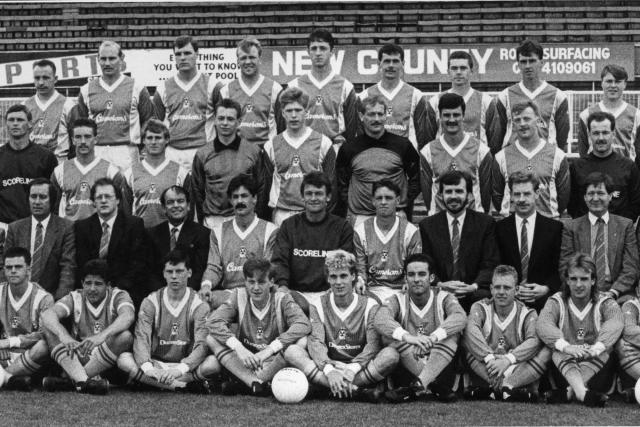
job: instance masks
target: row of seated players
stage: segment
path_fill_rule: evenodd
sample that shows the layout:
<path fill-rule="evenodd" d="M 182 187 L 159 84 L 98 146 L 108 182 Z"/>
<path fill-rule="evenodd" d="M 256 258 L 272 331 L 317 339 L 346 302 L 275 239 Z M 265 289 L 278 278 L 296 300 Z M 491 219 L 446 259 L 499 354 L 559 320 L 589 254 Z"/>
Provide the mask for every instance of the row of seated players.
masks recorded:
<path fill-rule="evenodd" d="M 0 319 L 4 330 L 2 384 L 6 389 L 31 390 L 31 376 L 54 361 L 64 370 L 65 377 L 44 377 L 43 388 L 50 391 L 63 390 L 107 394 L 116 367 L 127 374 L 127 383 L 209 394 L 217 383 L 224 394 L 269 395 L 269 382 L 277 371 L 289 364 L 302 370 L 313 385 L 314 394 L 373 401 L 406 401 L 431 391 L 440 401 L 455 400 L 456 353 L 461 355 L 471 379 L 463 394 L 470 399 L 489 398 L 511 401 L 538 401 L 538 382 L 551 362 L 560 374 L 560 387 L 544 392 L 547 403 L 577 400 L 589 406 L 605 406 L 612 376 L 617 368 L 625 384 L 632 384 L 640 375 L 640 302 L 637 297 L 620 306 L 608 295 L 597 291 L 596 263 L 586 254 L 576 253 L 565 263 L 563 289 L 548 300 L 540 315 L 515 299 L 518 274 L 512 266 L 499 265 L 492 274 L 491 297 L 474 303 L 468 317 L 453 295 L 432 285 L 431 259 L 425 254 L 413 254 L 406 259 L 407 289 L 382 303 L 355 292 L 356 256 L 341 250 L 328 252 L 324 269 L 331 288 L 314 304 L 300 304 L 293 294 L 276 290 L 271 262 L 253 257 L 244 264 L 245 286 L 234 290 L 226 301 L 214 311 L 187 284 L 191 272 L 189 258 L 181 249 L 171 251 L 164 260 L 166 286 L 148 295 L 140 306 L 134 337 L 129 331 L 135 320 L 134 306 L 127 292 L 110 286 L 106 261 L 93 259 L 84 266 L 83 288 L 54 303 L 52 296 L 29 280 L 30 253 L 24 248 L 9 248 L 4 266 L 9 281 L 1 285 Z M 385 379 L 400 366 L 412 377 L 408 386 L 400 387 Z M 230 373 L 223 383 L 218 375 L 223 366 Z M 630 400 L 634 390 L 629 386 L 623 391 Z"/>
<path fill-rule="evenodd" d="M 371 195 L 377 214 L 354 229 L 345 220 L 326 213 L 332 185 L 321 172 L 305 175 L 300 191 L 305 203 L 305 211 L 286 220 L 280 229 L 256 217 L 257 187 L 246 175 L 233 178 L 227 191 L 236 215 L 212 232 L 186 218 L 189 207 L 187 191 L 177 186 L 168 187 L 160 197 L 169 220 L 145 232 L 141 220 L 118 211 L 120 195 L 114 182 L 105 178 L 98 180 L 90 190 L 98 212 L 91 217 L 72 224 L 50 214 L 51 186 L 46 180 L 35 180 L 30 185 L 31 216 L 10 225 L 6 245 L 30 248 L 33 253 L 31 277 L 59 300 L 82 281 L 75 268 L 96 257 L 108 260 L 112 280 L 129 292 L 137 308 L 145 295 L 164 285 L 161 260 L 175 246 L 186 246 L 193 263 L 193 274 L 188 284 L 216 307 L 227 298 L 229 290 L 243 284 L 242 265 L 250 255 L 272 259 L 276 270 L 276 282 L 281 288 L 302 292 L 313 300 L 328 288 L 322 269 L 324 251 L 343 249 L 356 254 L 358 269 L 358 291 L 368 289 L 382 300 L 401 289 L 404 282 L 403 260 L 412 253 L 424 252 L 434 259 L 433 270 L 443 288 L 455 294 L 466 311 L 474 301 L 488 296 L 491 271 L 500 263 L 514 266 L 519 274 L 519 299 L 539 311 L 548 297 L 559 289 L 560 279 L 558 265 L 576 251 L 592 254 L 601 272 L 597 286 L 600 291 L 609 292 L 621 304 L 635 294 L 638 266 L 637 242 L 632 220 L 608 213 L 612 190 L 606 174 L 591 174 L 583 197 L 590 212 L 565 224 L 536 213 L 539 183 L 532 173 L 515 172 L 510 178 L 516 213 L 496 223 L 490 216 L 467 209 L 472 180 L 463 171 L 449 171 L 440 178 L 439 191 L 445 210 L 422 221 L 418 228 L 396 214 L 400 191 L 392 181 L 382 180 L 374 184 Z M 55 231 L 39 237 L 35 223 L 48 221 L 56 226 Z M 104 224 L 111 227 L 106 234 L 102 228 Z"/>

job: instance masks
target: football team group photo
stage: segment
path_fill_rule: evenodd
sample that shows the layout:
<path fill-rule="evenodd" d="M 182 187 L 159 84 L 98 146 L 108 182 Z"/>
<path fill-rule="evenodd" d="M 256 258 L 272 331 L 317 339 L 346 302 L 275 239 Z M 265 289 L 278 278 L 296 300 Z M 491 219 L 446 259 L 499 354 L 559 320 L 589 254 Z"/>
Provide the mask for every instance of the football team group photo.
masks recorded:
<path fill-rule="evenodd" d="M 638 28 L 625 24 L 640 16 L 640 3 L 615 1 L 579 2 L 475 1 L 330 3 L 326 2 L 22 3 L 0 4 L 0 126 L 0 400 L 6 425 L 249 425 L 511 425 L 640 424 L 640 227 L 640 87 L 636 82 Z"/>

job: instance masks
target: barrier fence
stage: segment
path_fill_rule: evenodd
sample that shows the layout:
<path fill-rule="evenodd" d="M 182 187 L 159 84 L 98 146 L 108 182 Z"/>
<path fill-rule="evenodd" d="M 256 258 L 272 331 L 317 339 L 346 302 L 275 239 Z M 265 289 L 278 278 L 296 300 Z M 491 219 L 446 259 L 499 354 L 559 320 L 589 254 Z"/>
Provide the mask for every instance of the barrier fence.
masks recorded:
<path fill-rule="evenodd" d="M 575 145 L 577 138 L 578 129 L 576 125 L 579 120 L 579 114 L 590 105 L 599 101 L 602 93 L 601 91 L 565 91 L 568 97 L 569 109 L 571 113 L 570 128 L 570 139 L 571 143 L 568 147 L 568 154 L 576 153 Z M 7 109 L 10 105 L 21 102 L 26 98 L 4 98 L 0 97 L 0 112 L 1 116 L 0 123 L 0 145 L 4 144 L 7 139 L 7 135 L 4 120 Z M 626 91 L 623 96 L 625 101 L 634 106 L 638 107 L 640 99 L 640 91 Z M 425 95 L 430 97 L 436 94 L 425 92 Z M 498 92 L 489 92 L 490 95 L 496 96 Z"/>

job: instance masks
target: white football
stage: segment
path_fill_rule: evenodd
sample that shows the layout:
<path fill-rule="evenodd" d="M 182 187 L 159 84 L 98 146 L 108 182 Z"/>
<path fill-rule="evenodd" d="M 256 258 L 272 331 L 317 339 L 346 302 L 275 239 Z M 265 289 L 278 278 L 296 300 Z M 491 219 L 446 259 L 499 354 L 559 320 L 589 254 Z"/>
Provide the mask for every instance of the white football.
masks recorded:
<path fill-rule="evenodd" d="M 635 393 L 636 403 L 637 401 L 640 405 L 640 380 L 639 378 L 635 385 Z"/>
<path fill-rule="evenodd" d="M 281 403 L 299 403 L 306 397 L 309 388 L 309 384 L 307 379 L 303 372 L 295 368 L 288 367 L 282 369 L 273 377 L 271 386 L 274 397 Z"/>

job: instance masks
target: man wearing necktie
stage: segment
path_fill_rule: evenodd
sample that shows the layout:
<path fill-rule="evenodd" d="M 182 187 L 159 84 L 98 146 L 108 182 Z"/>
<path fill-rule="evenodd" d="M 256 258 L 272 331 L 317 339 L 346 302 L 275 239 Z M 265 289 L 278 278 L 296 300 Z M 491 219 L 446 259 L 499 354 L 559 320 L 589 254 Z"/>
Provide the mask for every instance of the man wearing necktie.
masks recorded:
<path fill-rule="evenodd" d="M 513 173 L 509 178 L 509 186 L 514 212 L 509 216 L 496 224 L 496 236 L 500 257 L 500 263 L 514 267 L 518 273 L 518 286 L 517 298 L 528 306 L 537 310 L 541 310 L 548 297 L 558 291 L 560 287 L 559 264 L 562 230 L 562 222 L 540 215 L 536 212 L 537 200 L 540 194 L 538 177 L 533 173 L 528 171 L 519 171 Z"/>
<path fill-rule="evenodd" d="M 439 191 L 446 209 L 423 220 L 419 225 L 423 246 L 423 252 L 432 257 L 434 261 L 433 270 L 435 277 L 431 283 L 455 295 L 467 312 L 474 301 L 490 296 L 489 288 L 493 270 L 499 261 L 499 257 L 495 235 L 495 222 L 491 216 L 467 209 L 468 197 L 472 190 L 472 179 L 466 172 L 452 170 L 440 176 Z"/>
<path fill-rule="evenodd" d="M 610 294 L 620 305 L 635 295 L 635 285 L 638 275 L 638 264 L 639 260 L 636 236 L 634 232 L 633 222 L 629 219 L 610 213 L 608 209 L 613 190 L 611 178 L 607 175 L 600 172 L 593 172 L 587 176 L 584 197 L 589 212 L 585 215 L 567 222 L 563 231 L 561 253 L 561 262 L 571 257 L 574 253 L 579 252 L 589 254 L 595 262 L 596 266 L 598 291 Z"/>
<path fill-rule="evenodd" d="M 97 212 L 88 218 L 75 222 L 76 259 L 77 265 L 84 265 L 87 261 L 97 258 L 106 260 L 109 266 L 110 277 L 108 279 L 116 286 L 127 291 L 137 307 L 147 293 L 147 269 L 146 260 L 147 254 L 143 219 L 126 214 L 119 209 L 120 203 L 122 197 L 118 186 L 109 178 L 103 178 L 96 180 L 91 189 L 91 197 Z M 81 286 L 80 278 L 76 276 L 76 288 Z"/>
<path fill-rule="evenodd" d="M 192 274 L 188 281 L 188 286 L 195 290 L 199 289 L 203 273 L 206 267 L 210 238 L 210 230 L 188 218 L 188 213 L 190 209 L 190 198 L 186 189 L 175 184 L 163 191 L 160 196 L 160 202 L 167 220 L 153 227 L 147 228 L 146 231 L 151 251 L 150 261 L 151 267 L 149 286 L 150 292 L 159 289 L 166 284 L 163 275 L 164 264 L 162 261 L 166 255 L 177 247 L 187 252 L 191 261 Z"/>
<path fill-rule="evenodd" d="M 30 280 L 38 284 L 58 300 L 70 292 L 74 287 L 76 268 L 76 257 L 74 233 L 72 222 L 51 213 L 51 207 L 56 198 L 55 189 L 49 180 L 44 178 L 39 178 L 32 181 L 29 186 L 29 200 L 30 216 L 13 222 L 8 226 L 5 248 L 18 247 L 28 248 L 32 256 Z M 4 281 L 4 274 L 0 271 L 0 281 Z"/>

